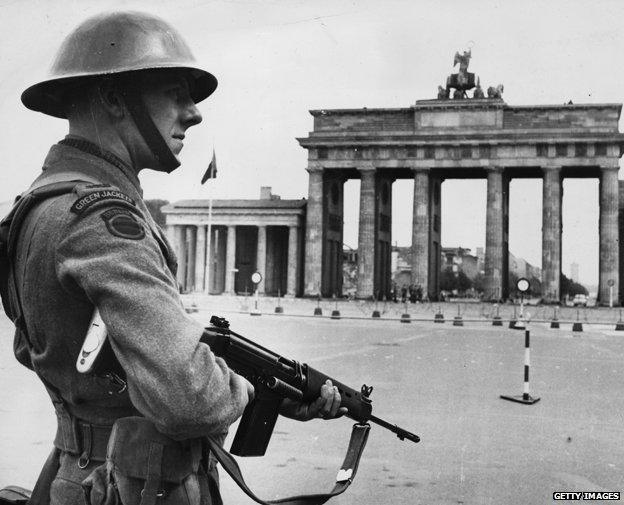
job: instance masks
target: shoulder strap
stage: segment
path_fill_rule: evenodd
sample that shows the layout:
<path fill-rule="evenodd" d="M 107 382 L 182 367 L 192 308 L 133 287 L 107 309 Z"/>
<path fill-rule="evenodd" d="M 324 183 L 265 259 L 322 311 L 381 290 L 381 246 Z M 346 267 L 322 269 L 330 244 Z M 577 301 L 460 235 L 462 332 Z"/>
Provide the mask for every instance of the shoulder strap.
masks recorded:
<path fill-rule="evenodd" d="M 33 207 L 44 200 L 52 197 L 72 192 L 77 185 L 86 183 L 81 180 L 72 180 L 70 181 L 59 181 L 32 188 L 17 199 L 8 215 L 0 223 L 0 292 L 3 308 L 8 317 L 17 325 L 22 315 L 21 305 L 13 271 L 14 266 L 12 260 L 22 224 Z"/>
<path fill-rule="evenodd" d="M 297 496 L 267 501 L 261 499 L 252 492 L 244 481 L 241 471 L 233 456 L 222 447 L 220 443 L 209 437 L 206 438 L 208 444 L 215 457 L 240 488 L 253 500 L 262 505 L 321 505 L 331 498 L 344 492 L 352 482 L 355 476 L 361 456 L 367 441 L 371 425 L 356 423 L 353 427 L 346 456 L 340 470 L 337 475 L 334 487 L 331 492 Z"/>

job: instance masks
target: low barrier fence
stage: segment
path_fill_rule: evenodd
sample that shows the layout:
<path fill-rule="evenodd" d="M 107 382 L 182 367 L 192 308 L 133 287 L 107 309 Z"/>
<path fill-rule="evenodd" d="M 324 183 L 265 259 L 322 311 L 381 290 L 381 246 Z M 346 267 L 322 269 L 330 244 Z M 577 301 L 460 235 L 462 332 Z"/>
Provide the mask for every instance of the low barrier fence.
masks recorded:
<path fill-rule="evenodd" d="M 520 317 L 520 306 L 512 303 L 501 304 L 480 302 L 448 302 L 402 303 L 398 302 L 333 299 L 313 299 L 262 297 L 258 299 L 257 307 L 253 296 L 224 297 L 220 296 L 184 295 L 183 300 L 188 311 L 208 310 L 213 313 L 226 312 L 251 313 L 263 315 L 280 315 L 334 319 L 354 319 L 395 320 L 405 323 L 414 322 L 427 322 L 444 323 L 461 326 L 465 323 L 489 323 L 495 326 L 512 326 Z M 622 309 L 603 307 L 579 308 L 548 305 L 524 305 L 524 318 L 529 317 L 532 323 L 548 323 L 553 328 L 558 328 L 562 325 L 572 325 L 575 331 L 583 331 L 583 325 L 613 325 L 615 329 L 624 331 L 624 322 L 622 318 Z"/>

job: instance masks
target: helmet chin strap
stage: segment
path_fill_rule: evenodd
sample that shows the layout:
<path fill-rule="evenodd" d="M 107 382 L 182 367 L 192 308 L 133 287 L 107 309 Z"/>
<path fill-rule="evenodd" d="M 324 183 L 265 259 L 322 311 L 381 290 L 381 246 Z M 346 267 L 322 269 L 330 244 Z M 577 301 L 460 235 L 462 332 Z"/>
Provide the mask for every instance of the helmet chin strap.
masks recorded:
<path fill-rule="evenodd" d="M 150 116 L 138 88 L 130 84 L 124 87 L 123 95 L 125 99 L 125 103 L 136 126 L 158 164 L 158 167 L 147 167 L 160 171 L 170 173 L 181 165 L 167 144 Z"/>

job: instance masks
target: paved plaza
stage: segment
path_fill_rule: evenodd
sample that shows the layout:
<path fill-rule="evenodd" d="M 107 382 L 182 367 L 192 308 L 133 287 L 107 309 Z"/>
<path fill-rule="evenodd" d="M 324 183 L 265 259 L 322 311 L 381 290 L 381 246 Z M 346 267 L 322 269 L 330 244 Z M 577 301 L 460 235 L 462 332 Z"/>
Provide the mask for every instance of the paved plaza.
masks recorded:
<path fill-rule="evenodd" d="M 396 320 L 342 319 L 265 315 L 225 312 L 234 330 L 286 356 L 304 361 L 352 386 L 373 385 L 373 413 L 420 435 L 422 443 L 401 442 L 391 433 L 374 424 L 354 484 L 331 504 L 551 504 L 553 491 L 624 491 L 624 334 L 607 325 L 591 325 L 582 333 L 572 333 L 568 325 L 553 331 L 547 323 L 536 323 L 531 326 L 532 344 L 531 393 L 542 398 L 532 407 L 504 401 L 498 395 L 522 393 L 524 332 L 491 326 L 487 321 L 467 323 L 463 328 L 423 321 L 402 324 Z M 329 491 L 343 457 L 352 422 L 347 419 L 301 423 L 280 418 L 265 458 L 238 459 L 248 483 L 260 496 L 268 499 L 295 493 Z M 50 403 L 34 376 L 14 362 L 10 324 L 3 318 L 0 325 L 0 373 L 3 386 L 0 392 L 0 486 L 15 484 L 31 487 L 50 447 L 55 422 Z M 227 476 L 221 476 L 225 503 L 246 505 L 252 503 Z M 192 315 L 206 322 L 212 311 L 200 310 Z"/>

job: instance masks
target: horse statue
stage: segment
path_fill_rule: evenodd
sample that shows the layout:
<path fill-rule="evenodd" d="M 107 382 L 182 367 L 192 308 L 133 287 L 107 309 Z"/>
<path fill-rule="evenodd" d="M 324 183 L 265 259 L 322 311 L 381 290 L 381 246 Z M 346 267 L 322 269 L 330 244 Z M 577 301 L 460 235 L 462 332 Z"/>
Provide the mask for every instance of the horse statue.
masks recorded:
<path fill-rule="evenodd" d="M 482 88 L 480 84 L 480 80 L 481 79 L 477 78 L 477 84 L 473 94 L 473 98 L 477 99 L 481 99 L 485 98 L 485 95 Z"/>
<path fill-rule="evenodd" d="M 504 90 L 504 85 L 502 84 L 497 85 L 499 86 L 494 87 L 490 86 L 489 88 L 488 86 L 487 94 L 488 98 L 497 99 L 502 99 L 502 94 Z"/>

